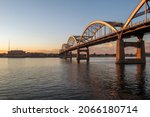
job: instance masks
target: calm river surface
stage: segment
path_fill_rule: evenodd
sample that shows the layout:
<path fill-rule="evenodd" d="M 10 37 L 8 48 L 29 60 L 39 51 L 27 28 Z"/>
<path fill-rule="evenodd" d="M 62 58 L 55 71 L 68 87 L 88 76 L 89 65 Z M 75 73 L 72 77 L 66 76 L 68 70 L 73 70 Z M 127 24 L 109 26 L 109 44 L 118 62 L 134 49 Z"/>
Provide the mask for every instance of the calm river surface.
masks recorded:
<path fill-rule="evenodd" d="M 17 99 L 21 100 L 25 99 L 27 100 L 34 99 L 38 99 L 42 100 L 47 99 L 63 99 L 67 100 L 78 99 L 101 99 L 145 99 L 150 99 L 150 58 L 147 58 L 147 63 L 145 66 L 141 65 L 130 65 L 120 66 L 115 64 L 115 58 L 91 58 L 89 64 L 86 64 L 86 62 L 82 62 L 79 64 L 76 63 L 76 59 L 71 62 L 62 59 L 56 58 L 30 58 L 16 59 L 0 58 L 0 99 Z"/>

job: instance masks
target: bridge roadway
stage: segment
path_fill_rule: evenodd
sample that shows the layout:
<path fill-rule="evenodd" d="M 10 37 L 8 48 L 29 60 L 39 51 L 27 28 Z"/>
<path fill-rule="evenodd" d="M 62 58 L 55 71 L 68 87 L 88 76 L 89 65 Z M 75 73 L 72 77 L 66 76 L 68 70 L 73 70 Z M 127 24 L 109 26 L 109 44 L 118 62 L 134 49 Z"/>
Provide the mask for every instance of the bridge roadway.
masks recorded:
<path fill-rule="evenodd" d="M 122 36 L 124 36 L 122 37 L 126 39 L 128 38 L 135 37 L 138 36 L 136 35 L 140 33 L 144 33 L 144 35 L 145 35 L 150 33 L 150 19 L 147 19 L 147 21 L 145 21 L 138 23 L 123 30 L 118 31 L 117 33 L 113 33 L 99 38 L 94 40 L 88 41 L 90 42 L 83 43 L 79 45 L 77 45 L 73 47 L 71 47 L 61 52 L 60 54 L 62 54 L 69 51 L 73 51 L 78 49 L 79 48 L 83 48 L 92 46 L 101 44 L 109 42 L 116 41 L 118 38 L 118 33 L 119 35 L 122 31 L 123 32 Z"/>

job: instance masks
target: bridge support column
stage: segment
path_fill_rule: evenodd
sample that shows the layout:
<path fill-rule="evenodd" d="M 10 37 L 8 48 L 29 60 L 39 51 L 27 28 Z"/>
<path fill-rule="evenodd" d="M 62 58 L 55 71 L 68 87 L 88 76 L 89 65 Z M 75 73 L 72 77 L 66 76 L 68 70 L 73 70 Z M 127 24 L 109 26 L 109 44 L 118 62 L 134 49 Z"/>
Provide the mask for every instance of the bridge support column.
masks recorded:
<path fill-rule="evenodd" d="M 64 58 L 64 54 L 60 53 L 62 54 L 59 54 L 59 57 L 63 59 Z"/>
<path fill-rule="evenodd" d="M 136 56 L 138 61 L 141 63 L 145 64 L 146 62 L 145 49 L 145 43 L 143 39 L 143 36 L 142 38 L 140 37 L 138 37 L 139 41 L 138 39 L 139 46 L 137 47 L 137 51 Z"/>
<path fill-rule="evenodd" d="M 90 58 L 89 53 L 89 48 L 87 47 L 85 48 L 78 48 L 77 51 L 77 62 L 80 63 L 80 60 L 87 60 L 85 61 L 89 62 L 89 56 Z M 83 53 L 85 54 L 82 54 Z"/>
<path fill-rule="evenodd" d="M 117 42 L 117 46 L 116 59 L 116 63 L 119 64 L 144 64 L 146 63 L 145 48 L 145 43 L 143 39 L 143 34 L 136 36 L 138 37 L 138 41 L 136 42 L 124 42 L 123 39 L 118 39 Z M 136 59 L 125 59 L 125 52 L 124 48 L 127 47 L 135 47 L 137 48 Z"/>
<path fill-rule="evenodd" d="M 119 64 L 126 62 L 125 61 L 125 56 L 124 47 L 124 43 L 123 39 L 118 39 L 117 41 L 116 54 L 116 63 Z"/>
<path fill-rule="evenodd" d="M 68 59 L 72 60 L 72 51 L 68 51 L 70 52 L 65 52 L 64 57 L 64 59 Z"/>

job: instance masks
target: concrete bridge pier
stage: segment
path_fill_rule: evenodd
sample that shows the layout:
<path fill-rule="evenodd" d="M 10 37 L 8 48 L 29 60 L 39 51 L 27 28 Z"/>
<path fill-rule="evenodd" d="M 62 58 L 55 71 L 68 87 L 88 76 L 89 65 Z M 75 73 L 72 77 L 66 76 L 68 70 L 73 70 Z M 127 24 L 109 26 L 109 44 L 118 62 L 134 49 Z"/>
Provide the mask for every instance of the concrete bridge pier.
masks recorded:
<path fill-rule="evenodd" d="M 138 40 L 137 42 L 124 42 L 123 39 L 119 39 L 117 40 L 117 44 L 116 59 L 116 63 L 119 64 L 144 64 L 146 63 L 145 48 L 145 43 L 143 39 L 143 35 L 144 37 L 143 33 L 142 35 L 139 35 L 137 36 Z M 136 57 L 136 59 L 125 59 L 125 50 L 123 50 L 127 47 L 133 47 L 137 48 Z"/>
<path fill-rule="evenodd" d="M 63 54 L 59 54 L 59 56 L 62 60 L 64 57 L 64 55 Z"/>
<path fill-rule="evenodd" d="M 72 51 L 68 51 L 70 52 L 65 52 L 59 55 L 60 57 L 60 58 L 64 59 L 68 59 L 72 60 Z"/>
<path fill-rule="evenodd" d="M 80 63 L 80 60 L 87 60 L 85 61 L 89 62 L 89 56 L 90 58 L 89 53 L 89 48 L 87 47 L 85 48 L 78 48 L 77 51 L 77 62 Z"/>
<path fill-rule="evenodd" d="M 143 35 L 141 36 L 137 36 L 138 38 L 138 43 L 137 41 L 138 45 L 137 48 L 137 52 L 136 56 L 138 61 L 143 64 L 147 63 L 146 62 L 145 48 L 145 41 L 143 39 Z"/>
<path fill-rule="evenodd" d="M 124 47 L 124 43 L 123 38 L 122 40 L 121 38 L 117 40 L 116 54 L 116 63 L 119 64 L 126 62 L 125 61 L 125 54 Z"/>
<path fill-rule="evenodd" d="M 69 52 L 65 52 L 64 59 L 70 59 L 68 60 L 72 61 L 72 51 L 67 51 Z"/>

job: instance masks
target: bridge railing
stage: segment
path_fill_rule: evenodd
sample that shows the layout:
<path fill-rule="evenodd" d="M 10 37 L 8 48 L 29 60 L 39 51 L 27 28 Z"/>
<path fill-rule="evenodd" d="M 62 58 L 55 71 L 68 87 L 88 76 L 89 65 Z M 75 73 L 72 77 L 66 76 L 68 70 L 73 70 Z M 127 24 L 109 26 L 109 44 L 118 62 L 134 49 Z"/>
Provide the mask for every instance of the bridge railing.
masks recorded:
<path fill-rule="evenodd" d="M 146 18 L 148 19 L 145 19 L 139 22 L 133 23 L 127 26 L 129 27 L 126 28 L 130 28 L 138 25 L 143 24 L 147 22 L 150 22 L 150 18 Z"/>

